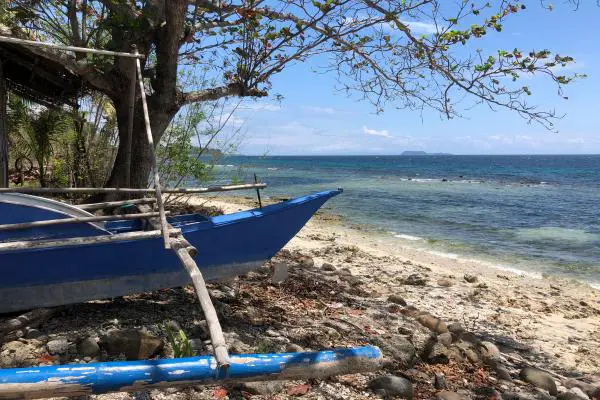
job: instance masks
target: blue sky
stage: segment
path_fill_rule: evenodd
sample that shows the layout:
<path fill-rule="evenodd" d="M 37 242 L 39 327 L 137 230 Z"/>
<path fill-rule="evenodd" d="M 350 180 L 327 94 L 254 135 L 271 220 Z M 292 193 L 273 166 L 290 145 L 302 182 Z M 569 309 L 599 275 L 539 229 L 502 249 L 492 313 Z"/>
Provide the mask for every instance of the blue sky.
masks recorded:
<path fill-rule="evenodd" d="M 555 108 L 558 114 L 567 115 L 555 123 L 559 133 L 551 133 L 538 124 L 529 125 L 515 113 L 502 110 L 495 112 L 483 105 L 464 111 L 465 118 L 446 120 L 434 111 L 419 112 L 395 109 L 394 104 L 388 104 L 383 113 L 377 115 L 373 106 L 335 90 L 335 76 L 310 72 L 317 65 L 313 62 L 293 66 L 273 79 L 272 94 L 281 94 L 284 98 L 280 103 L 270 98 L 259 102 L 245 101 L 233 116 L 230 125 L 241 129 L 243 136 L 238 148 L 239 153 L 257 155 L 398 154 L 405 150 L 419 150 L 460 154 L 579 154 L 600 153 L 600 48 L 597 31 L 600 20 L 600 8 L 592 0 L 582 0 L 579 10 L 575 11 L 572 6 L 557 0 L 553 12 L 540 8 L 538 0 L 531 3 L 525 11 L 511 17 L 504 26 L 504 32 L 489 34 L 484 45 L 486 49 L 511 49 L 517 47 L 525 51 L 546 49 L 575 57 L 577 63 L 569 68 L 569 72 L 588 74 L 587 78 L 567 86 L 564 94 L 570 98 L 566 101 L 556 94 L 555 86 L 543 77 L 528 78 L 522 82 L 533 89 L 531 101 L 543 108 Z"/>

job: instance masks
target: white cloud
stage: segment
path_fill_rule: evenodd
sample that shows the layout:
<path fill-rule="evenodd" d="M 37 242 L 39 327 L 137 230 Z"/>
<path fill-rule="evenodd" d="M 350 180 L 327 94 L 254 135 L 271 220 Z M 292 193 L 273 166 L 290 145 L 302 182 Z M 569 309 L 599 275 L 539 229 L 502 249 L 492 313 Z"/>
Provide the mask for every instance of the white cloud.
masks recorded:
<path fill-rule="evenodd" d="M 401 20 L 401 22 L 405 24 L 410 28 L 413 33 L 422 34 L 432 34 L 438 32 L 435 24 L 419 21 L 409 21 Z"/>
<path fill-rule="evenodd" d="M 389 132 L 388 130 L 380 130 L 370 129 L 363 125 L 363 132 L 368 135 L 379 136 L 387 138 L 391 138 L 393 137 Z"/>
<path fill-rule="evenodd" d="M 302 106 L 301 108 L 307 111 L 320 114 L 327 114 L 331 115 L 335 114 L 335 109 L 334 109 L 330 107 L 308 106 Z"/>
<path fill-rule="evenodd" d="M 282 110 L 282 108 L 279 104 L 271 103 L 259 103 L 255 102 L 257 103 L 249 103 L 240 105 L 237 109 L 246 111 L 248 110 L 257 112 L 262 111 L 277 112 Z"/>

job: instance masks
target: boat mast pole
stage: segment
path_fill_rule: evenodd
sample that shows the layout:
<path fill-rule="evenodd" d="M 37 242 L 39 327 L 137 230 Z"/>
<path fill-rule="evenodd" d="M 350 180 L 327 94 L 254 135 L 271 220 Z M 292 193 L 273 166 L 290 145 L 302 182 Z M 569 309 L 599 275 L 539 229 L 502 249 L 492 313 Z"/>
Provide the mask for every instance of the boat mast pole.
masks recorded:
<path fill-rule="evenodd" d="M 149 149 L 151 155 L 152 167 L 154 174 L 154 183 L 156 202 L 159 210 L 160 218 L 160 224 L 163 235 L 165 249 L 170 249 L 171 247 L 168 229 L 168 224 L 166 218 L 162 196 L 161 189 L 159 172 L 157 167 L 156 156 L 153 137 L 151 129 L 149 116 L 142 73 L 140 59 L 136 58 L 137 73 L 141 97 L 143 109 L 145 126 Z M 134 50 L 134 55 L 137 55 L 137 47 Z"/>

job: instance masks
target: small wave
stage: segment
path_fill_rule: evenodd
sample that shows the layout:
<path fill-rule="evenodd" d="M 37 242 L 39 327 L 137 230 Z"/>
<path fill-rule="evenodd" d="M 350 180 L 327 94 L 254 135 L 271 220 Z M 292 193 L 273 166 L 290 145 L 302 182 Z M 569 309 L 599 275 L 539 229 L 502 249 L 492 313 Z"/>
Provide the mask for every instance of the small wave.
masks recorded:
<path fill-rule="evenodd" d="M 515 238 L 520 241 L 528 242 L 553 241 L 558 242 L 581 243 L 581 244 L 600 241 L 600 235 L 580 229 L 576 229 L 556 227 L 540 227 L 538 228 L 524 228 L 514 231 Z"/>
<path fill-rule="evenodd" d="M 420 237 L 416 236 L 409 235 L 405 234 L 393 234 L 394 237 L 397 238 L 412 241 L 423 241 L 424 239 Z"/>
<path fill-rule="evenodd" d="M 275 167 L 268 167 L 267 170 L 270 170 L 275 171 L 280 169 L 276 167 Z"/>

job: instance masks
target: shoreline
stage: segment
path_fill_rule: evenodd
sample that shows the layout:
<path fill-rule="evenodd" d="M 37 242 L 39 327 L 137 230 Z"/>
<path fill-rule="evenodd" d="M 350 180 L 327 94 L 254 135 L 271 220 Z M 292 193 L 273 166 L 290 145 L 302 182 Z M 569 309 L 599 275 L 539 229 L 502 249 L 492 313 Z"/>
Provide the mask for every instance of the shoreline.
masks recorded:
<path fill-rule="evenodd" d="M 407 302 L 453 322 L 473 321 L 482 334 L 505 336 L 517 341 L 521 341 L 547 356 L 553 367 L 562 370 L 576 370 L 586 373 L 600 373 L 600 291 L 589 284 L 571 279 L 549 276 L 529 276 L 527 272 L 506 270 L 500 266 L 480 260 L 447 257 L 400 243 L 397 238 L 347 225 L 343 218 L 320 210 L 284 249 L 306 253 L 313 257 L 316 265 L 331 261 L 326 250 L 333 245 L 351 249 L 357 254 L 338 261 L 361 279 L 378 274 L 390 278 L 389 282 L 370 282 L 365 285 L 381 300 L 399 290 Z M 255 199 L 235 197 L 219 197 L 210 200 L 208 204 L 222 208 L 227 213 L 254 207 Z M 397 284 L 398 277 L 407 274 L 423 274 L 429 282 L 423 288 L 413 287 L 407 288 Z M 476 280 L 473 284 L 466 281 L 467 276 L 474 276 Z M 373 265 L 373 258 L 381 265 Z"/>

